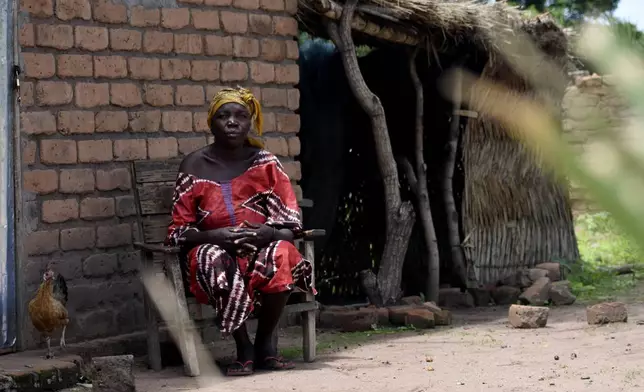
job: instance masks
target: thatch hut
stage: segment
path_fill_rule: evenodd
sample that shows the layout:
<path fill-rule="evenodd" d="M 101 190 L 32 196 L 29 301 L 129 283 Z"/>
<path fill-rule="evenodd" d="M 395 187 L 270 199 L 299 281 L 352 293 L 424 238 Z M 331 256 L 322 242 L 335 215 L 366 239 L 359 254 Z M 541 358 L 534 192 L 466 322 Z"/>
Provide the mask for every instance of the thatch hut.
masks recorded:
<path fill-rule="evenodd" d="M 439 91 L 438 84 L 444 72 L 456 65 L 502 84 L 518 93 L 536 94 L 535 80 L 545 80 L 546 94 L 539 95 L 558 106 L 566 85 L 532 53 L 514 44 L 513 52 L 533 65 L 530 82 L 515 71 L 499 45 L 513 45 L 512 38 L 524 34 L 557 67 L 564 69 L 568 59 L 566 38 L 562 31 L 548 16 L 526 19 L 516 10 L 502 3 L 488 4 L 468 1 L 408 0 L 359 0 L 351 24 L 355 45 L 366 45 L 374 50 L 358 60 L 367 86 L 381 99 L 386 115 L 394 155 L 413 158 L 414 98 L 407 53 L 419 45 L 423 48 L 415 61 L 425 93 L 425 159 L 430 200 L 441 257 L 441 284 L 455 284 L 450 269 L 451 260 L 447 236 L 447 220 L 438 184 L 442 181 L 446 144 L 454 109 Z M 342 64 L 332 45 L 319 43 L 317 51 L 301 47 L 300 70 L 303 192 L 316 203 L 313 211 L 305 217 L 311 226 L 326 228 L 330 235 L 318 248 L 322 252 L 318 269 L 321 289 L 337 297 L 360 296 L 356 278 L 359 270 L 376 266 L 383 242 L 384 208 L 369 120 L 355 102 L 341 72 Z M 541 169 L 535 157 L 499 123 L 483 114 L 462 108 L 459 112 L 461 128 L 453 190 L 459 216 L 460 239 L 465 256 L 469 279 L 480 285 L 493 284 L 508 274 L 543 261 L 576 260 L 578 255 L 567 188 Z M 315 37 L 328 38 L 328 21 L 339 21 L 344 4 L 333 0 L 300 0 L 300 28 Z M 425 267 L 423 237 L 415 224 L 406 258 L 404 284 L 408 295 L 421 291 Z M 403 189 L 403 199 L 412 197 Z"/>

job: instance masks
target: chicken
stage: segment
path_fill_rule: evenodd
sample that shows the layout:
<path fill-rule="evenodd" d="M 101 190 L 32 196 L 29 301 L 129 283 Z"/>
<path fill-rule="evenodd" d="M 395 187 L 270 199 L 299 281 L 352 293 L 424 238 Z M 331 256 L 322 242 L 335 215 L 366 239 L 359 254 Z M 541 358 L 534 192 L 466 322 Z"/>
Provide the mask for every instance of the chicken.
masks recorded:
<path fill-rule="evenodd" d="M 53 333 L 57 328 L 62 327 L 62 332 L 60 342 L 61 349 L 66 348 L 65 339 L 65 335 L 66 327 L 69 322 L 68 313 L 66 306 L 68 298 L 68 291 L 65 279 L 59 274 L 54 273 L 49 267 L 43 276 L 43 282 L 40 286 L 35 296 L 29 303 L 29 314 L 35 328 L 45 337 L 47 345 L 47 359 L 53 358 L 53 354 L 51 348 L 51 337 Z"/>

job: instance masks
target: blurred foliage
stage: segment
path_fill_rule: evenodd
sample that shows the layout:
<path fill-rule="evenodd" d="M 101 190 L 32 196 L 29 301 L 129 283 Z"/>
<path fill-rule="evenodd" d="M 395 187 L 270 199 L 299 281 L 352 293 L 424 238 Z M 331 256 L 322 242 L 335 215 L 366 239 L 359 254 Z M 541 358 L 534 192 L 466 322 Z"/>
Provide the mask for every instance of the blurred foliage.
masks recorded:
<path fill-rule="evenodd" d="M 366 45 L 361 45 L 356 47 L 356 53 L 358 58 L 363 57 L 370 53 L 374 49 Z M 305 32 L 301 32 L 298 37 L 298 41 L 299 45 L 303 45 L 306 41 L 316 39 L 322 39 L 320 38 L 314 37 L 309 34 Z M 332 44 L 334 44 L 329 40 L 323 40 Z"/>
<path fill-rule="evenodd" d="M 511 0 L 508 3 L 518 6 L 525 10 L 536 13 L 550 12 L 562 25 L 568 25 L 581 22 L 586 17 L 594 17 L 614 11 L 619 4 L 619 0 Z"/>

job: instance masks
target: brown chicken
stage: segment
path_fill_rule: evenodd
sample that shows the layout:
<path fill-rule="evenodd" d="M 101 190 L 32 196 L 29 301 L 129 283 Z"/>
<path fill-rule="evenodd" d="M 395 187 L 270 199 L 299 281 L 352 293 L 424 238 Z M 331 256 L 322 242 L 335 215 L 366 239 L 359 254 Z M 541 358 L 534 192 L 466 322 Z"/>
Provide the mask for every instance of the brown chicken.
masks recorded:
<path fill-rule="evenodd" d="M 60 342 L 61 349 L 66 348 L 65 339 L 65 335 L 66 327 L 69 321 L 67 308 L 68 292 L 66 281 L 60 274 L 55 274 L 49 267 L 43 276 L 43 282 L 40 286 L 35 296 L 29 303 L 29 314 L 33 324 L 46 340 L 47 346 L 47 353 L 46 358 L 53 358 L 53 354 L 51 348 L 51 337 L 55 329 L 62 326 L 62 332 Z"/>

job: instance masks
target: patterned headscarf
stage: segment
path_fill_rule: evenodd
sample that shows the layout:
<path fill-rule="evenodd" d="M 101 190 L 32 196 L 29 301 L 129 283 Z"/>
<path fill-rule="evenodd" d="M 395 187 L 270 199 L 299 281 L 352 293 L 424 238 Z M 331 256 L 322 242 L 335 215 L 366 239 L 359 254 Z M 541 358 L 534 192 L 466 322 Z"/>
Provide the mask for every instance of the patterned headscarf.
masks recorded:
<path fill-rule="evenodd" d="M 212 126 L 212 121 L 216 112 L 225 104 L 230 103 L 236 103 L 245 107 L 249 112 L 251 116 L 252 126 L 258 137 L 262 135 L 263 117 L 260 103 L 250 91 L 241 87 L 235 88 L 226 88 L 217 93 L 212 99 L 207 119 L 207 123 L 210 129 Z M 259 140 L 249 135 L 248 140 L 249 144 L 259 148 L 263 148 L 263 143 Z"/>

